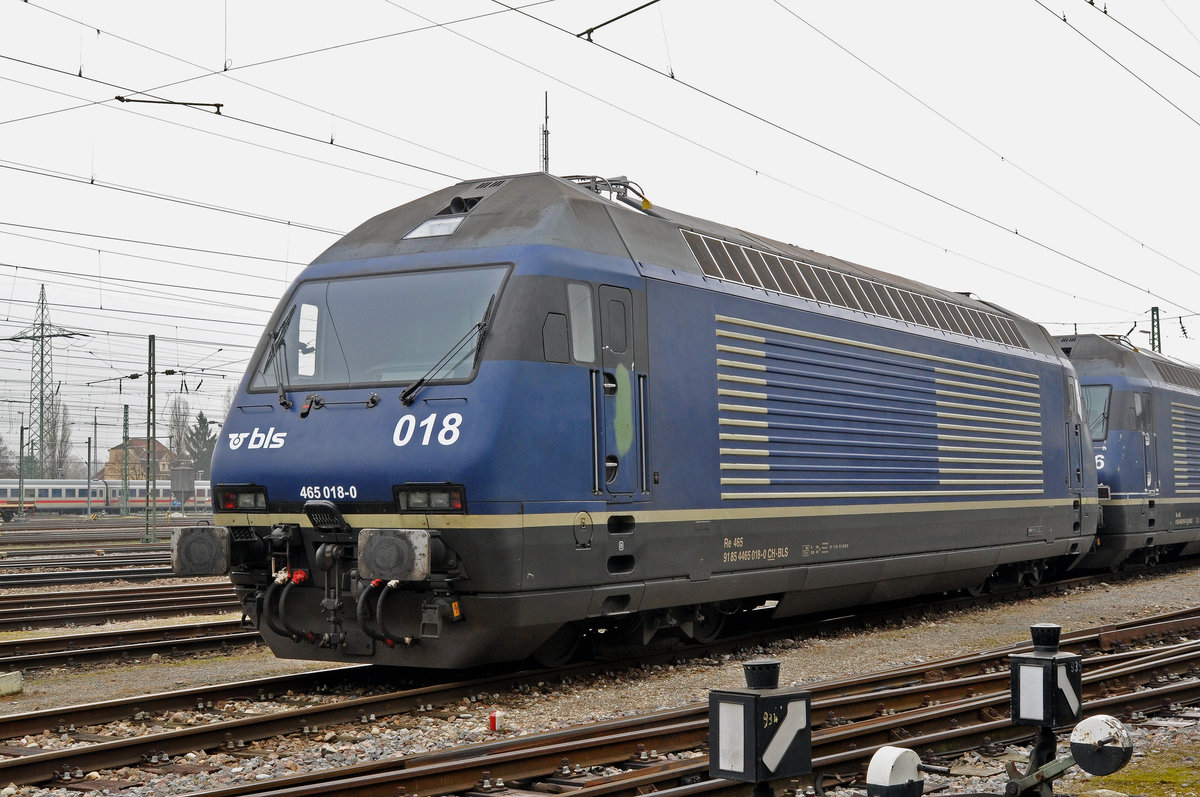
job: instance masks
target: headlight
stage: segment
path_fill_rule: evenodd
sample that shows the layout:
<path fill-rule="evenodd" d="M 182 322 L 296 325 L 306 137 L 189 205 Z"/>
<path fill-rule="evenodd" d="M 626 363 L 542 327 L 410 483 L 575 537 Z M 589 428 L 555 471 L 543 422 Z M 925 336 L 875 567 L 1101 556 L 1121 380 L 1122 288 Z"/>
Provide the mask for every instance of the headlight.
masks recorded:
<path fill-rule="evenodd" d="M 267 508 L 266 488 L 261 486 L 243 485 L 218 485 L 214 491 L 216 498 L 216 505 L 223 511 L 239 511 L 243 512 L 254 511 L 266 512 Z"/>
<path fill-rule="evenodd" d="M 464 487 L 456 485 L 398 485 L 393 488 L 393 493 L 400 512 L 416 512 L 461 513 L 465 512 Z"/>

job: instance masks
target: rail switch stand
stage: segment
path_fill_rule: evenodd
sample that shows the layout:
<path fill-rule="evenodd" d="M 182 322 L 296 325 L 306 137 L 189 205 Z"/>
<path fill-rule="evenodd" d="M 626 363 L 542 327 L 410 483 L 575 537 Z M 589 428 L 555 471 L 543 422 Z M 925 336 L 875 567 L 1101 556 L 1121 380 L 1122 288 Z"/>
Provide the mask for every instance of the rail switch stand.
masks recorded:
<path fill-rule="evenodd" d="M 779 661 L 771 659 L 759 659 L 744 663 L 747 689 L 711 690 L 709 700 L 709 719 L 710 777 L 754 783 L 754 797 L 773 794 L 768 782 L 811 773 L 812 744 L 811 739 L 811 692 L 793 688 L 779 688 Z"/>
<path fill-rule="evenodd" d="M 1082 721 L 1082 676 L 1080 656 L 1059 651 L 1060 626 L 1041 622 L 1031 627 L 1033 651 L 1027 654 L 1015 654 L 1010 657 L 1011 718 L 1014 724 L 1038 726 L 1036 742 L 1030 752 L 1028 769 L 1022 774 L 1012 762 L 1007 765 L 1008 780 L 1004 793 L 1005 797 L 1053 797 L 1053 781 L 1076 765 L 1093 775 L 1108 775 L 1127 764 L 1132 754 L 1132 742 L 1128 732 L 1119 720 L 1107 715 L 1096 715 Z M 922 771 L 949 774 L 949 769 L 922 765 L 917 754 L 908 749 L 885 746 L 876 751 L 869 766 L 867 777 L 868 797 L 919 797 L 923 789 Z M 1057 740 L 1053 728 L 1077 723 L 1070 735 L 1070 753 L 1056 759 Z"/>

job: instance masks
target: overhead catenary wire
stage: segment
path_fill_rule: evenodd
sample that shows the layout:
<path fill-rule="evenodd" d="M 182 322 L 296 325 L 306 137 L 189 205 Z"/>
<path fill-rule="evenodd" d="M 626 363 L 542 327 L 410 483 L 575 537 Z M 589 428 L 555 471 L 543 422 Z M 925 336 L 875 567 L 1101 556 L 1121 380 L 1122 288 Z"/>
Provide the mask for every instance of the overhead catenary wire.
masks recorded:
<path fill-rule="evenodd" d="M 257 128 L 321 144 L 332 146 L 343 151 L 357 154 L 428 173 L 456 180 L 461 179 L 451 174 L 398 159 L 389 157 L 331 141 L 327 142 L 324 139 L 228 113 L 221 113 L 221 119 L 234 121 Z M 72 75 L 64 70 L 35 62 L 6 55 L 0 53 L 0 58 L 62 75 L 86 80 L 128 93 L 136 93 L 160 99 L 148 91 L 138 91 L 129 87 L 89 77 Z M 216 115 L 192 105 L 184 104 L 185 108 L 209 115 Z M 93 102 L 87 105 L 98 105 L 117 100 L 116 96 L 106 100 Z M 0 125 L 27 120 L 21 119 L 0 120 Z M 76 110 L 80 107 L 89 106 L 78 106 L 67 110 Z"/>
<path fill-rule="evenodd" d="M 282 277 L 275 277 L 265 274 L 248 274 L 230 269 L 223 269 L 199 264 L 108 249 L 49 238 L 14 232 L 0 229 L 0 234 L 49 244 L 105 254 L 116 257 L 181 267 L 211 273 L 265 280 L 286 285 L 289 281 Z M 93 275 L 84 274 L 77 272 L 67 272 L 55 269 L 43 269 L 51 273 L 71 274 L 89 280 Z M 15 268 L 22 268 L 28 271 L 39 271 L 37 267 L 0 263 Z M 208 291 L 213 290 L 209 285 L 194 289 Z M 241 295 L 242 291 L 225 291 L 235 295 Z M 299 262 L 295 265 L 305 265 Z"/>
<path fill-rule="evenodd" d="M 1101 9 L 1088 0 L 1082 0 L 1089 6 L 1100 13 L 1106 18 L 1120 27 L 1144 43 L 1194 77 L 1200 78 L 1200 74 L 1190 67 L 1135 30 L 1131 28 L 1119 19 L 1105 7 Z M 1172 11 L 1172 15 L 1178 20 L 1178 16 Z M 1169 7 L 1164 2 L 1164 6 L 1170 11 Z M 1185 24 L 1183 27 L 1191 33 Z"/>
<path fill-rule="evenodd" d="M 1196 276 L 1200 276 L 1200 271 L 1152 246 L 1086 206 L 1081 202 L 1037 176 L 1006 154 L 1000 151 L 934 107 L 851 50 L 779 0 L 772 0 L 776 5 L 835 47 L 921 106 L 1004 163 L 1133 243 Z"/>
<path fill-rule="evenodd" d="M 197 63 L 75 18 L 32 2 L 26 2 L 29 6 L 78 25 L 82 29 L 95 30 L 132 46 L 142 48 L 166 58 L 203 70 L 202 74 L 136 92 L 146 94 L 217 75 L 266 94 L 333 117 L 372 132 L 484 171 L 496 172 L 474 162 L 398 135 L 392 132 L 343 115 L 331 112 L 314 105 L 235 77 L 229 73 L 238 70 L 245 70 L 346 47 L 357 46 L 368 43 L 429 30 L 433 25 L 389 33 L 319 49 L 277 57 L 243 65 L 230 65 L 227 60 L 219 70 L 208 69 Z M 466 22 L 508 12 L 504 11 L 494 11 L 462 18 L 457 21 Z M 526 7 L 540 5 L 556 0 L 537 0 Z M 76 110 L 84 105 L 62 110 Z"/>
<path fill-rule="evenodd" d="M 32 225 L 0 220 L 0 227 L 8 227 L 54 233 L 161 248 L 166 248 L 203 254 L 215 255 L 289 265 L 307 265 L 301 261 L 297 261 L 260 255 L 184 245 L 90 232 L 37 225 Z M 34 238 L 55 243 L 68 243 L 48 239 Z M 130 253 L 113 252 L 113 253 L 136 257 Z M 205 267 L 193 264 L 181 264 L 201 268 Z M 1 230 L 7 234 L 16 234 Z M 83 247 L 91 250 L 95 247 Z"/>
<path fill-rule="evenodd" d="M 109 264 L 109 259 L 106 255 L 106 258 L 104 258 L 104 272 L 106 272 L 106 293 L 108 293 L 107 278 L 109 267 L 108 262 Z M 1085 282 L 1087 281 L 1081 281 L 1079 284 L 1078 288 L 1081 289 L 1085 289 L 1087 288 Z M 86 169 L 84 168 L 81 168 L 77 169 L 79 173 L 86 173 Z M 108 296 L 106 296 L 106 301 L 104 301 L 104 304 L 108 305 Z M 88 65 L 92 67 L 92 71 L 95 71 L 95 67 L 90 64 Z M 54 166 L 59 166 L 59 164 L 54 162 Z M 215 283 L 219 284 L 222 282 L 220 281 L 215 281 Z M 22 275 L 26 278 L 30 275 Z M 1034 282 L 1034 284 L 1041 284 L 1038 282 Z M 24 289 L 24 282 L 22 285 L 22 289 Z M 20 259 L 18 258 L 10 258 L 13 259 Z M 341 131 L 337 131 L 340 132 L 341 135 Z M 121 360 L 117 360 L 115 361 L 119 361 Z M 1024 226 L 1021 227 L 1024 228 Z M 1120 302 L 1117 303 L 1120 304 Z M 114 324 L 115 326 L 115 321 Z"/>
<path fill-rule="evenodd" d="M 118 295 L 132 296 L 142 300 L 149 298 L 179 298 L 173 291 L 186 291 L 201 294 L 216 294 L 234 296 L 244 296 L 244 292 L 238 290 L 214 288 L 210 286 L 192 286 L 176 284 L 168 286 L 158 281 L 126 277 L 110 276 L 105 278 L 107 282 L 133 286 L 147 286 L 140 289 L 120 290 L 114 292 Z M 85 286 L 89 283 L 99 281 L 94 276 L 67 271 L 42 267 L 20 266 L 0 260 L 0 268 L 8 268 L 19 269 L 37 274 L 48 274 L 60 277 L 68 277 L 77 280 L 80 286 Z M 238 304 L 206 298 L 202 295 L 189 297 L 188 303 L 247 312 L 261 309 L 249 304 Z M 60 282 L 56 284 L 72 286 L 77 283 Z M 101 311 L 107 308 L 98 307 Z"/>
<path fill-rule="evenodd" d="M 1013 274 L 1014 273 L 1009 271 L 1005 271 L 1002 269 L 997 269 L 997 266 L 991 265 L 992 264 L 981 262 L 983 261 L 976 258 L 969 258 L 976 262 L 985 266 L 988 268 L 996 269 L 1016 277 L 1023 278 L 1028 278 L 1023 275 Z M 521 11 L 524 13 L 521 8 L 517 8 L 509 6 L 505 6 L 505 11 Z M 435 23 L 431 22 L 431 26 L 443 26 L 443 27 L 451 23 Z M 1039 286 L 1045 287 L 1051 289 L 1056 289 L 1051 286 L 1047 286 L 1043 283 L 1037 283 L 1035 280 L 1034 283 L 1039 284 Z M 1009 231 L 1020 235 L 1019 231 L 1014 229 Z M 899 232 L 912 235 L 905 230 L 897 230 Z M 525 14 L 530 18 L 535 19 L 539 19 L 532 16 L 532 14 Z M 1000 227 L 1008 232 L 1009 232 L 1008 227 Z M 467 36 L 468 41 L 475 41 L 471 39 Z M 935 245 L 928 241 L 924 241 L 929 243 L 931 245 Z M 628 58 L 628 56 L 623 56 L 623 58 Z M 789 185 L 791 184 L 786 184 L 786 180 L 784 185 Z M 420 16 L 420 14 L 416 14 L 416 16 Z M 889 228 L 895 229 L 893 226 Z M 918 240 L 924 240 L 919 238 L 918 238 Z M 422 19 L 426 19 L 423 16 Z M 652 66 L 647 68 L 653 68 Z M 657 72 L 659 70 L 653 70 Z M 813 193 L 812 196 L 816 196 Z M 534 5 L 539 5 L 537 4 L 531 4 Z M 798 187 L 796 186 L 790 186 L 793 187 Z M 804 192 L 807 193 L 812 193 L 810 192 Z M 954 252 L 958 255 L 959 253 Z M 1166 301 L 1165 297 L 1163 300 Z M 395 3 L 391 5 L 396 5 Z M 503 3 L 499 5 L 504 5 Z M 409 13 L 414 13 L 413 11 Z M 521 62 L 520 60 L 516 62 Z M 527 64 L 523 66 L 528 66 Z M 538 21 L 541 22 L 541 20 Z M 574 86 L 571 87 L 574 88 Z M 1024 237 L 1027 238 L 1027 236 Z M 396 6 L 399 7 L 401 6 Z"/>
<path fill-rule="evenodd" d="M 179 320 L 196 323 L 210 322 L 209 326 L 175 325 L 180 329 L 211 337 L 218 329 L 226 336 L 197 338 L 189 341 L 198 345 L 227 347 L 243 345 L 248 349 L 257 344 L 262 325 L 248 322 L 221 320 L 214 324 L 212 318 L 180 318 Z M 130 355 L 136 358 L 145 355 L 144 344 L 148 333 L 139 331 L 132 327 L 127 331 L 116 331 L 104 326 L 90 326 L 81 320 L 72 324 L 72 328 L 89 334 L 94 338 L 107 337 L 118 340 L 138 341 L 139 345 L 130 351 Z M 72 311 L 81 319 L 105 319 L 116 313 L 137 314 L 136 310 L 120 311 L 107 310 L 102 314 L 92 312 L 94 308 L 72 305 L 68 303 L 55 303 L 52 308 Z M 18 329 L 21 325 L 9 323 L 2 325 L 6 328 Z M 237 343 L 238 338 L 249 341 L 244 344 Z M 264 312 L 262 318 L 267 319 L 268 314 Z M 245 330 L 238 330 L 239 326 L 245 326 Z"/>
<path fill-rule="evenodd" d="M 1032 0 L 1035 4 L 1064 24 L 1147 89 L 1181 114 L 1193 124 L 1200 127 L 1200 120 L 1198 120 L 1156 88 L 1136 72 L 1082 31 L 1068 21 L 1065 12 L 1060 18 L 1059 14 L 1039 0 Z"/>
<path fill-rule="evenodd" d="M 170 195 L 82 176 L 10 161 L 0 160 L 0 169 L 7 169 L 11 171 L 52 178 L 157 200 L 258 220 L 340 237 L 345 232 L 308 224 L 301 223 L 257 213 Z"/>
<path fill-rule="evenodd" d="M 147 317 L 168 319 L 173 320 L 212 321 L 212 318 L 191 317 L 181 316 L 176 313 L 160 313 L 139 309 L 105 309 L 105 315 L 128 315 L 138 318 Z M 263 321 L 256 322 L 232 320 L 220 320 L 220 327 L 237 326 L 244 326 L 257 331 L 261 331 Z M 73 304 L 55 303 L 54 307 L 58 308 L 89 311 L 97 308 Z M 264 320 L 270 313 L 264 312 L 263 316 Z M 25 302 L 34 306 L 37 302 Z"/>
<path fill-rule="evenodd" d="M 92 106 L 111 111 L 129 114 L 148 121 L 189 130 L 196 133 L 280 154 L 285 156 L 323 165 L 343 171 L 425 191 L 430 189 L 426 187 L 363 169 L 356 168 L 258 142 L 256 142 L 189 124 L 122 107 L 113 106 L 101 101 L 74 107 L 77 109 Z M 52 94 L 79 99 L 76 95 L 49 87 L 0 75 L 0 79 Z"/>
<path fill-rule="evenodd" d="M 1196 34 L 1170 6 L 1165 0 L 1160 0 L 1160 3 L 1168 12 L 1180 25 L 1189 35 L 1192 39 L 1200 43 L 1200 38 Z"/>
<path fill-rule="evenodd" d="M 1103 269 L 1048 243 L 1021 232 L 1017 226 L 1011 228 L 980 213 L 937 194 L 794 130 L 761 114 L 743 107 L 732 101 L 675 76 L 670 75 L 651 65 L 594 41 L 586 41 L 591 45 L 627 62 L 668 80 L 788 136 L 804 142 L 827 154 L 857 167 L 990 227 L 1010 234 L 1045 251 L 1168 304 L 1192 312 L 1196 311 L 1182 303 Z M 565 28 L 523 11 L 517 11 L 523 16 L 553 29 L 578 41 L 582 41 Z M 496 4 L 515 9 L 500 0 L 491 0 Z"/>
<path fill-rule="evenodd" d="M 774 174 L 706 144 L 696 139 L 632 111 L 629 107 L 607 99 L 567 81 L 555 74 L 542 69 L 453 29 L 449 23 L 437 23 L 409 9 L 404 9 L 481 48 L 559 84 L 567 87 L 591 99 L 729 163 L 797 192 L 801 193 L 933 248 L 1062 295 L 1078 298 L 1075 294 L 1053 285 L 1044 283 L 935 242 L 804 188 Z M 567 30 L 523 12 L 521 7 L 509 6 L 496 0 L 492 1 L 575 38 Z M 621 56 L 662 76 L 674 80 L 674 76 Z M 1123 309 L 1092 299 L 1084 299 L 1090 303 L 1116 310 Z M 1016 234 L 1026 240 L 1030 239 L 1001 225 L 994 225 L 1005 232 Z M 384 0 L 390 5 L 403 8 L 396 0 Z M 1141 286 L 1134 286 L 1141 292 Z"/>
<path fill-rule="evenodd" d="M 1039 281 L 1031 281 L 1035 284 L 1041 285 L 1046 288 L 1052 290 L 1058 290 L 1059 292 L 1063 292 L 1055 286 L 1050 285 L 1038 282 Z M 988 267 L 994 267 L 973 258 L 971 260 L 975 260 Z M 1022 275 L 1013 274 L 1002 269 L 1000 269 L 1003 272 L 1012 274 L 1015 278 Z"/>

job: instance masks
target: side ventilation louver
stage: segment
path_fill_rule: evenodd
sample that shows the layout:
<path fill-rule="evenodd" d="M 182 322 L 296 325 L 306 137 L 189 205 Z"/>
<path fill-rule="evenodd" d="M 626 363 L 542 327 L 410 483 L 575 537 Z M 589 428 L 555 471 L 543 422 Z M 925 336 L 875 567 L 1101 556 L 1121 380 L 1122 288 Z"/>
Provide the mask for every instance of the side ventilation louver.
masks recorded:
<path fill-rule="evenodd" d="M 812 264 L 780 256 L 688 230 L 680 230 L 705 276 L 883 317 L 1024 349 L 1028 348 L 1014 322 L 1006 317 L 947 302 L 939 299 Z"/>

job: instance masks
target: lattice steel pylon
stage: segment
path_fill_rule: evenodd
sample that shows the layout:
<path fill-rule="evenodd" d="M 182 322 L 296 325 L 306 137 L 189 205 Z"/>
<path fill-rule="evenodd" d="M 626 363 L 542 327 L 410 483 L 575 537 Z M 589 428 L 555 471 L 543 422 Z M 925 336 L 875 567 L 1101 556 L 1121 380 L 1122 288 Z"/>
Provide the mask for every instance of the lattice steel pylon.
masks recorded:
<path fill-rule="evenodd" d="M 53 427 L 58 416 L 54 411 L 54 399 L 57 389 L 53 377 L 52 350 L 51 339 L 76 337 L 82 335 L 50 324 L 44 283 L 41 290 L 33 324 L 8 339 L 15 341 L 32 341 L 32 351 L 29 404 L 30 432 L 28 448 L 31 473 L 25 474 L 33 478 L 55 477 L 59 474 L 51 472 L 50 452 L 46 451 L 48 442 L 56 439 Z"/>

